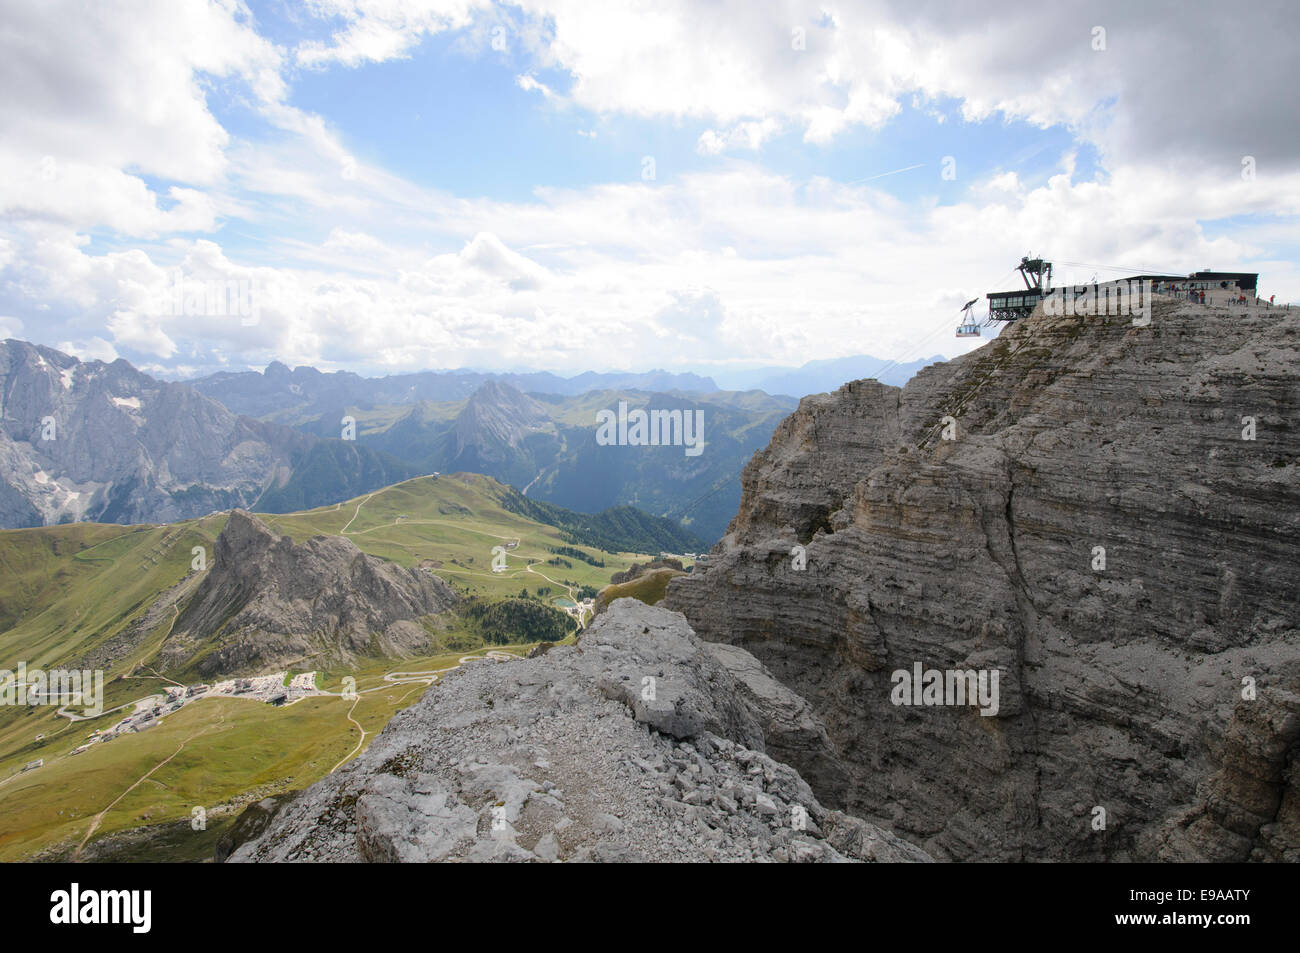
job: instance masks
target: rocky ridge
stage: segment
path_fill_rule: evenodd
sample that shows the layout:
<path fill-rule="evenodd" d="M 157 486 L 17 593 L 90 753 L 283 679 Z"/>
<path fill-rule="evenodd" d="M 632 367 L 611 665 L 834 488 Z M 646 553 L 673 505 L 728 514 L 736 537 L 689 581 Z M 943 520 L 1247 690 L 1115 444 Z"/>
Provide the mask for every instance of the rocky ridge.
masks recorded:
<path fill-rule="evenodd" d="M 926 368 L 902 390 L 866 380 L 805 399 L 744 471 L 741 507 L 707 566 L 672 582 L 664 605 L 683 611 L 701 637 L 744 647 L 808 703 L 826 728 L 843 776 L 816 772 L 792 754 L 820 798 L 888 826 L 943 859 L 1298 860 L 1300 847 L 1300 311 L 1207 307 L 1157 297 L 1150 325 L 1134 326 L 1128 317 L 1051 317 L 1039 311 L 964 358 Z M 893 674 L 920 662 L 927 668 L 1000 672 L 1000 711 L 991 718 L 962 706 L 915 707 L 893 704 Z"/>
<path fill-rule="evenodd" d="M 845 861 L 925 861 L 924 852 L 868 823 L 822 806 L 799 773 L 771 755 L 797 749 L 809 760 L 827 756 L 827 736 L 804 702 L 769 676 L 747 652 L 700 642 L 680 615 L 623 598 L 569 646 L 558 646 L 525 660 L 475 663 L 454 673 L 393 719 L 362 756 L 290 800 L 260 804 L 246 843 L 224 845 L 232 861 Z"/>
<path fill-rule="evenodd" d="M 273 532 L 262 520 L 242 510 L 234 510 L 215 544 L 213 563 L 178 616 L 159 658 L 165 669 L 177 669 L 195 660 L 203 678 L 250 673 L 310 655 L 318 666 L 323 660 L 348 661 L 364 655 L 409 656 L 429 647 L 430 635 L 425 623 L 436 624 L 434 617 L 457 606 L 461 599 L 439 576 L 402 567 L 361 552 L 351 540 L 340 536 L 316 536 L 299 543 Z"/>

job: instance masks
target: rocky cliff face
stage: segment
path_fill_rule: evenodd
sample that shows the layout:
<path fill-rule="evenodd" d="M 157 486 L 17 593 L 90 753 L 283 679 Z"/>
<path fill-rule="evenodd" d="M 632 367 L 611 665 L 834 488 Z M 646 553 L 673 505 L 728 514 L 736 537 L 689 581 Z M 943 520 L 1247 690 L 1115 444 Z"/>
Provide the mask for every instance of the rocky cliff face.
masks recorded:
<path fill-rule="evenodd" d="M 445 582 L 429 573 L 407 569 L 363 553 L 348 538 L 317 536 L 297 545 L 287 536 L 277 536 L 265 523 L 245 511 L 234 510 L 214 547 L 214 562 L 177 619 L 161 653 L 160 664 L 173 670 L 194 662 L 203 678 L 254 673 L 309 657 L 313 666 L 371 655 L 400 657 L 424 650 L 430 641 L 425 621 L 456 606 L 461 600 Z"/>
<path fill-rule="evenodd" d="M 51 348 L 10 340 L 0 342 L 0 528 L 17 528 L 83 520 L 115 523 L 172 522 L 237 507 L 250 507 L 289 484 L 280 496 L 303 508 L 339 501 L 413 475 L 354 442 L 325 441 L 284 427 L 238 416 L 188 385 L 157 381 L 122 360 L 83 362 Z"/>
<path fill-rule="evenodd" d="M 805 761 L 829 758 L 827 733 L 805 704 L 742 649 L 701 643 L 680 615 L 624 598 L 582 635 L 577 645 L 557 647 L 527 660 L 476 662 L 451 675 L 394 718 L 362 756 L 290 801 L 261 804 L 242 826 L 252 839 L 223 845 L 233 861 L 470 861 L 639 860 L 925 861 L 925 853 L 873 825 L 822 806 L 800 774 L 772 756 L 797 751 Z"/>
<path fill-rule="evenodd" d="M 184 385 L 161 382 L 142 374 L 125 361 L 83 363 L 56 350 L 11 340 L 0 343 L 0 527 L 18 527 L 87 519 L 105 522 L 173 521 L 254 502 L 300 446 L 312 440 L 237 416 Z"/>
<path fill-rule="evenodd" d="M 942 859 L 1300 859 L 1300 312 L 1209 308 L 1159 298 L 1149 327 L 1134 327 L 1128 318 L 1031 317 L 962 359 L 927 368 L 902 390 L 863 380 L 804 400 L 744 471 L 741 507 L 706 569 L 672 582 L 665 605 L 682 610 L 701 637 L 743 647 L 809 703 L 828 731 L 833 750 L 818 772 L 792 753 L 821 799 L 889 825 Z M 896 705 L 894 672 L 927 669 L 1000 673 L 997 715 L 985 716 L 969 705 Z"/>

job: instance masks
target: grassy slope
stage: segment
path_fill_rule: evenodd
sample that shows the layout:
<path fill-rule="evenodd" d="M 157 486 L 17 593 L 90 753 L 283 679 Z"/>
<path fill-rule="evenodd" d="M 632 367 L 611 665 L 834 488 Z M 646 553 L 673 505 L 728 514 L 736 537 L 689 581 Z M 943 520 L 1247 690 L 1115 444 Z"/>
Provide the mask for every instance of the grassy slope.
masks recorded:
<path fill-rule="evenodd" d="M 662 568 L 649 571 L 633 580 L 619 584 L 613 584 L 606 587 L 599 593 L 595 605 L 596 611 L 600 611 L 618 598 L 628 597 L 635 598 L 650 605 L 656 604 L 664 598 L 669 583 L 673 578 L 686 574 L 680 571 L 668 568 Z"/>
<path fill-rule="evenodd" d="M 13 668 L 20 659 L 30 666 L 67 662 L 128 627 L 165 589 L 181 581 L 189 573 L 193 546 L 204 545 L 209 553 L 225 521 L 225 515 L 163 526 L 137 525 L 74 524 L 34 529 L 0 531 L 0 668 Z M 127 670 L 135 659 L 152 652 L 148 644 L 115 670 Z M 166 631 L 164 625 L 150 641 L 154 650 Z"/>
<path fill-rule="evenodd" d="M 357 745 L 357 731 L 345 716 L 351 702 L 319 697 L 282 709 L 240 699 L 205 700 L 166 717 L 157 727 L 96 746 L 74 757 L 68 755 L 93 730 L 114 724 L 124 713 L 107 713 L 96 720 L 71 723 L 47 706 L 0 709 L 0 860 L 17 859 L 43 847 L 79 842 L 92 817 L 189 737 L 183 751 L 130 793 L 104 818 L 95 836 L 183 818 L 196 803 L 211 808 L 238 795 L 300 788 L 316 780 Z M 193 545 L 212 545 L 226 519 L 224 515 L 164 526 L 72 525 L 0 532 L 0 668 L 13 669 L 19 660 L 46 668 L 69 662 L 139 619 L 161 592 L 188 576 Z M 493 600 L 550 585 L 550 602 L 566 596 L 561 580 L 599 587 L 638 557 L 580 547 L 607 564 L 601 569 L 571 558 L 572 568 L 546 564 L 550 547 L 567 545 L 558 531 L 507 511 L 496 502 L 499 484 L 475 474 L 418 478 L 339 505 L 288 515 L 258 514 L 272 526 L 298 540 L 342 531 L 364 551 L 412 567 L 424 560 L 442 561 L 436 572 L 462 591 Z M 165 684 L 147 675 L 117 678 L 153 656 L 168 631 L 170 618 L 163 612 L 141 645 L 106 672 L 106 708 L 138 699 Z M 467 648 L 424 660 L 367 660 L 359 670 L 321 673 L 317 685 L 336 691 L 344 674 L 356 676 L 359 688 L 381 684 L 384 672 L 443 669 L 471 650 Z M 397 709 L 418 700 L 425 687 L 408 683 L 363 696 L 354 715 L 369 732 L 377 732 Z M 507 572 L 491 573 L 492 546 L 517 538 L 521 545 L 507 552 Z M 43 757 L 44 767 L 20 774 L 23 763 Z M 457 632 L 452 631 L 441 648 L 456 649 Z"/>
<path fill-rule="evenodd" d="M 462 653 L 376 664 L 351 672 L 361 693 L 357 705 L 338 697 L 308 698 L 282 709 L 240 698 L 204 700 L 168 716 L 154 728 L 93 746 L 81 755 L 68 755 L 92 730 L 112 724 L 120 714 L 74 724 L 0 767 L 0 861 L 12 861 L 52 845 L 77 846 L 94 817 L 164 759 L 175 756 L 123 797 L 101 821 L 94 838 L 141 826 L 188 818 L 194 805 L 206 808 L 214 825 L 222 816 L 219 806 L 241 795 L 263 796 L 304 787 L 321 777 L 354 750 L 360 737 L 348 714 L 367 730 L 367 744 L 397 711 L 417 701 L 426 689 L 425 685 L 384 683 L 382 676 L 388 670 L 426 671 L 455 666 Z M 60 731 L 51 709 L 35 709 L 44 716 L 26 722 L 23 733 L 29 740 L 34 730 Z M 318 686 L 335 692 L 342 688 L 341 672 L 320 676 Z M 46 765 L 28 773 L 14 773 L 22 762 L 43 756 Z"/>
<path fill-rule="evenodd" d="M 552 547 L 571 546 L 556 528 L 540 524 L 505 509 L 494 499 L 501 488 L 495 481 L 472 473 L 451 476 L 421 477 L 342 504 L 289 515 L 259 514 L 269 525 L 299 541 L 315 534 L 337 534 L 346 527 L 345 535 L 365 551 L 411 568 L 428 559 L 442 563 L 433 571 L 461 590 L 490 599 L 518 595 L 523 587 L 534 593 L 539 586 L 552 586 L 551 599 L 567 595 L 559 584 L 566 579 L 581 585 L 603 586 L 613 572 L 627 568 L 639 557 L 635 554 L 606 553 L 591 547 L 576 546 L 606 563 L 602 569 L 571 558 L 572 568 L 546 564 Z M 518 539 L 519 547 L 506 551 L 507 570 L 501 573 L 492 573 L 493 547 Z"/>

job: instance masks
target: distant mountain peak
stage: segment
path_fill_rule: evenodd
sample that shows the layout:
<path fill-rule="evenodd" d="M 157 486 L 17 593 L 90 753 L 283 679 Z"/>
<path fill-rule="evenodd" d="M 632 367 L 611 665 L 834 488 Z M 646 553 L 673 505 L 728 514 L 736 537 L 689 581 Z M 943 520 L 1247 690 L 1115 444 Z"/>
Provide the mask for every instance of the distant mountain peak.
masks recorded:
<path fill-rule="evenodd" d="M 516 394 L 523 395 L 517 388 L 491 377 L 482 383 L 471 396 L 471 400 L 480 399 L 498 399 L 504 396 Z"/>
<path fill-rule="evenodd" d="M 291 376 L 291 371 L 286 365 L 279 361 L 273 361 L 265 368 L 264 375 L 267 379 L 282 382 L 287 381 Z"/>
<path fill-rule="evenodd" d="M 458 453 L 470 446 L 485 448 L 495 443 L 512 447 L 517 446 L 528 434 L 551 424 L 547 410 L 537 401 L 507 383 L 489 378 L 472 394 L 456 421 L 456 429 Z"/>

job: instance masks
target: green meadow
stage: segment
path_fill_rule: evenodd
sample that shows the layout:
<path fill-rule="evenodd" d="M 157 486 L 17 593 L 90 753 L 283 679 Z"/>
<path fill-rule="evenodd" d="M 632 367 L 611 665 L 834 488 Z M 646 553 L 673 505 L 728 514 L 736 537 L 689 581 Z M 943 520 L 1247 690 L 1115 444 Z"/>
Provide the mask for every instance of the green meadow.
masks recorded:
<path fill-rule="evenodd" d="M 558 599 L 568 597 L 563 582 L 602 588 L 613 573 L 628 568 L 639 556 L 629 553 L 607 553 L 589 546 L 567 543 L 559 529 L 508 511 L 495 496 L 500 485 L 490 478 L 472 474 L 453 475 L 420 477 L 342 504 L 288 515 L 259 514 L 270 526 L 298 541 L 317 534 L 344 535 L 366 552 L 412 568 L 424 564 L 465 593 L 492 599 L 516 596 L 525 588 L 534 595 L 539 587 L 552 588 L 545 601 L 558 605 Z M 579 559 L 551 553 L 552 548 L 572 547 L 606 564 L 599 568 Z M 502 546 L 506 561 L 506 571 L 493 573 L 493 547 Z M 569 565 L 547 561 L 563 558 Z"/>
<path fill-rule="evenodd" d="M 202 699 L 166 716 L 156 726 L 72 753 L 93 731 L 114 725 L 141 699 L 171 683 L 150 665 L 168 634 L 174 616 L 199 577 L 191 567 L 194 546 L 205 547 L 208 562 L 225 515 L 161 526 L 78 524 L 0 532 L 0 669 L 69 667 L 86 655 L 106 660 L 104 714 L 74 723 L 49 706 L 0 707 L 0 859 L 72 857 L 89 835 L 89 844 L 141 829 L 137 859 L 197 860 L 209 857 L 217 834 L 249 800 L 304 787 L 363 749 L 396 711 L 417 701 L 428 687 L 423 682 L 391 683 L 383 677 L 392 672 L 426 672 L 450 668 L 464 655 L 481 655 L 490 648 L 454 623 L 434 643 L 435 655 L 414 659 L 365 659 L 351 669 L 317 673 L 317 688 L 338 692 L 349 675 L 361 693 L 356 703 L 337 697 L 310 697 L 281 708 L 241 698 Z M 315 534 L 344 535 L 369 554 L 436 573 L 464 594 L 489 601 L 519 596 L 522 590 L 556 606 L 569 599 L 567 584 L 600 588 L 638 557 L 567 542 L 559 530 L 508 511 L 498 502 L 501 486 L 485 476 L 459 475 L 420 477 L 341 504 L 292 514 L 257 514 L 278 532 L 300 541 Z M 184 824 L 196 806 L 207 811 L 207 829 L 190 833 Z M 579 550 L 604 566 L 550 552 L 562 547 Z M 506 570 L 492 572 L 495 546 L 503 547 Z M 41 759 L 43 766 L 24 772 L 23 765 Z M 506 647 L 521 656 L 531 645 Z"/>

